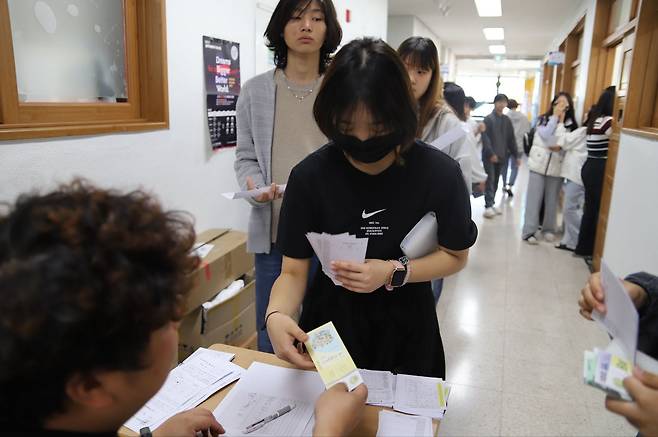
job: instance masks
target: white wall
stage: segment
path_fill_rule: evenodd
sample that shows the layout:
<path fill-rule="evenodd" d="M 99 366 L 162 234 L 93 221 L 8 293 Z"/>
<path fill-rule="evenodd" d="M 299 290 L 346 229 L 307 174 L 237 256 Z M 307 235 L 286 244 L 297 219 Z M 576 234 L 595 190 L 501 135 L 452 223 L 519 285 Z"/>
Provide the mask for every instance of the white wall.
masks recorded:
<path fill-rule="evenodd" d="M 585 21 L 583 33 L 584 42 L 580 56 L 580 78 L 574 98 L 574 104 L 578 121 L 582 120 L 583 114 L 589 108 L 584 108 L 584 100 L 587 90 L 587 82 L 591 52 L 591 44 L 594 30 L 596 7 L 596 0 L 582 0 L 575 10 L 570 20 L 564 23 L 563 27 L 556 34 L 555 38 L 545 52 L 558 50 L 560 45 L 567 37 L 576 26 L 583 16 L 585 16 Z"/>
<path fill-rule="evenodd" d="M 265 29 L 255 29 L 257 1 L 207 0 L 168 0 L 167 5 L 167 22 L 170 129 L 146 133 L 118 134 L 50 140 L 0 142 L 0 201 L 12 201 L 22 192 L 49 189 L 76 176 L 82 176 L 101 186 L 126 190 L 141 187 L 156 194 L 166 207 L 191 211 L 196 218 L 198 230 L 216 227 L 246 228 L 248 207 L 245 203 L 222 199 L 220 192 L 237 190 L 233 168 L 234 150 L 226 150 L 211 154 L 205 112 L 202 46 L 202 34 L 236 41 L 241 44 L 241 73 L 243 82 L 254 75 L 256 61 L 255 40 Z M 344 27 L 346 38 L 352 38 L 361 32 L 385 38 L 387 26 L 387 0 L 353 0 L 348 3 L 355 21 Z M 344 24 L 346 0 L 335 1 Z"/>
<path fill-rule="evenodd" d="M 402 16 L 389 16 L 388 19 L 387 36 L 386 41 L 395 49 L 397 49 L 403 41 L 412 36 L 414 36 L 414 24 L 417 17 L 410 15 L 404 15 Z"/>
<path fill-rule="evenodd" d="M 645 271 L 658 275 L 658 205 L 657 201 L 658 173 L 658 141 L 638 136 L 622 133 L 620 141 L 609 220 L 604 252 L 604 258 L 619 277 L 638 271 Z"/>

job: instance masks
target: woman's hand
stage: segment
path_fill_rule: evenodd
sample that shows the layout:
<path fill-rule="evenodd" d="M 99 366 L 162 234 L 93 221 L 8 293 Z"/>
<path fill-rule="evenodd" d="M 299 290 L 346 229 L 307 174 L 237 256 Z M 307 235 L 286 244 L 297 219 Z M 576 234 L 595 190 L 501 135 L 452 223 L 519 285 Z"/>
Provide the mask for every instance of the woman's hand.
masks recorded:
<path fill-rule="evenodd" d="M 216 436 L 226 433 L 224 429 L 215 418 L 212 412 L 203 408 L 197 408 L 174 415 L 151 433 L 155 437 L 184 436 L 195 437 L 199 431 L 205 435 Z"/>
<path fill-rule="evenodd" d="M 266 203 L 271 201 L 275 199 L 283 198 L 283 192 L 279 191 L 275 183 L 272 183 L 268 191 L 254 198 L 258 202 L 262 203 Z M 246 181 L 248 190 L 253 190 L 257 188 L 251 177 L 247 177 Z"/>
<path fill-rule="evenodd" d="M 633 377 L 626 378 L 623 383 L 624 386 L 634 401 L 630 402 L 608 399 L 606 401 L 606 408 L 612 412 L 624 416 L 628 421 L 632 425 L 639 430 L 640 434 L 644 436 L 653 436 L 658 435 L 658 376 L 653 374 L 636 369 Z"/>
<path fill-rule="evenodd" d="M 291 317 L 281 312 L 277 312 L 270 315 L 267 321 L 267 331 L 275 353 L 277 357 L 286 361 L 302 369 L 314 369 L 315 365 L 308 354 L 303 352 L 294 345 L 295 340 L 303 343 L 308 340 L 308 336 L 297 324 Z"/>
<path fill-rule="evenodd" d="M 335 385 L 321 395 L 315 406 L 315 427 L 313 433 L 314 437 L 325 436 L 344 436 L 349 434 L 358 424 L 362 418 L 368 393 L 367 388 L 364 384 L 360 385 L 351 392 L 348 392 L 345 384 L 341 383 Z"/>
<path fill-rule="evenodd" d="M 554 146 L 549 147 L 549 151 L 550 150 L 553 152 L 560 152 L 562 150 L 561 146 L 556 145 Z"/>
<path fill-rule="evenodd" d="M 336 276 L 336 279 L 342 283 L 344 288 L 357 293 L 370 293 L 385 285 L 394 269 L 393 264 L 388 261 L 373 259 L 364 261 L 366 263 L 357 263 L 337 261 L 331 263 L 332 270 Z"/>

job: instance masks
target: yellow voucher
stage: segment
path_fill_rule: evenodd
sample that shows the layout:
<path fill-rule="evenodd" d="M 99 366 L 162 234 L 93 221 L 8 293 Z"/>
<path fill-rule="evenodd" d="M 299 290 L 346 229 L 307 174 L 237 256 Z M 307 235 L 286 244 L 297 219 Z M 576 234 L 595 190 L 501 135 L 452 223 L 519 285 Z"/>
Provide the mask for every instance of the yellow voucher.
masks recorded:
<path fill-rule="evenodd" d="M 309 338 L 305 345 L 327 389 L 338 383 L 344 382 L 350 392 L 364 382 L 355 364 L 331 321 L 308 333 Z"/>

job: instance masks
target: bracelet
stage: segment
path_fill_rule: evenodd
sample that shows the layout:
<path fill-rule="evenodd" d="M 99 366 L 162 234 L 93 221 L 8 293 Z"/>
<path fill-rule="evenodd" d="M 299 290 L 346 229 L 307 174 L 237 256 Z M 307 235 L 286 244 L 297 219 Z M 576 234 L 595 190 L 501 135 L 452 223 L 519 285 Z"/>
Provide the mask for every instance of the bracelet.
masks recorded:
<path fill-rule="evenodd" d="M 268 313 L 265 318 L 264 322 L 261 328 L 260 329 L 262 330 L 266 330 L 267 324 L 267 322 L 271 315 L 278 313 L 282 313 L 279 311 L 273 311 L 269 313 Z"/>

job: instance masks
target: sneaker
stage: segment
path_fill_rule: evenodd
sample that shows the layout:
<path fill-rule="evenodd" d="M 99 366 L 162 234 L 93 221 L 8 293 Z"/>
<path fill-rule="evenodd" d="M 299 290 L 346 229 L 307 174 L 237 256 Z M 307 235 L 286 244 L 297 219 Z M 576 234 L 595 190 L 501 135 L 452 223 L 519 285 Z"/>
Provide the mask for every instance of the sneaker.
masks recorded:
<path fill-rule="evenodd" d="M 551 243 L 555 241 L 555 236 L 554 234 L 550 232 L 545 232 L 547 233 L 544 233 L 543 237 L 545 241 Z"/>
<path fill-rule="evenodd" d="M 486 208 L 483 214 L 484 217 L 487 218 L 493 218 L 496 214 L 496 213 L 493 207 L 488 207 L 490 208 Z"/>
<path fill-rule="evenodd" d="M 493 206 L 492 208 L 495 214 L 498 215 L 502 215 L 503 213 L 501 209 L 497 207 Z"/>
<path fill-rule="evenodd" d="M 508 197 L 514 197 L 514 195 L 512 191 L 511 186 L 505 189 L 506 194 L 507 192 Z"/>
<path fill-rule="evenodd" d="M 567 251 L 574 252 L 575 249 L 571 248 L 566 245 L 562 243 L 560 243 L 554 246 L 556 247 L 554 248 Z"/>
<path fill-rule="evenodd" d="M 538 239 L 533 235 L 531 235 L 531 236 L 523 240 L 528 244 L 531 245 L 538 245 L 539 243 Z"/>

